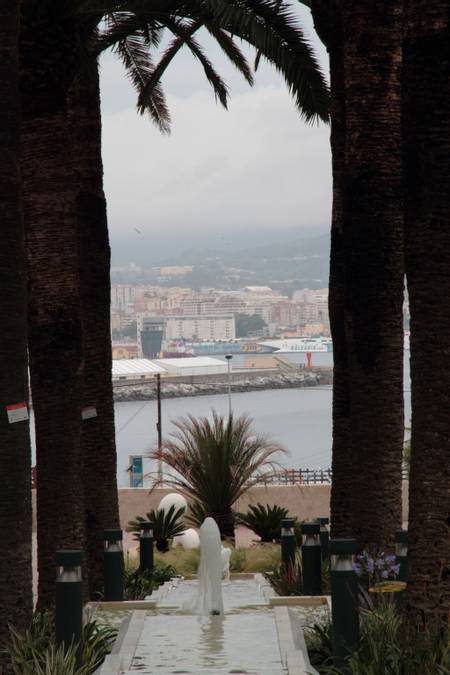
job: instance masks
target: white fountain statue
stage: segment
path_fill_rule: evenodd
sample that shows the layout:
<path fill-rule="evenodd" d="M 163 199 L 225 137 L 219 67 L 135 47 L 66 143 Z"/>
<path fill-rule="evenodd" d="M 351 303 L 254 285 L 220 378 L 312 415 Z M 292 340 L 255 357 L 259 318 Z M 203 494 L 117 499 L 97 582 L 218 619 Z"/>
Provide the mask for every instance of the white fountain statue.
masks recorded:
<path fill-rule="evenodd" d="M 213 518 L 209 517 L 204 520 L 199 531 L 201 557 L 198 572 L 198 593 L 195 605 L 195 610 L 198 614 L 207 615 L 223 615 L 224 611 L 222 593 L 222 577 L 224 564 L 222 558 L 222 547 L 219 528 Z"/>

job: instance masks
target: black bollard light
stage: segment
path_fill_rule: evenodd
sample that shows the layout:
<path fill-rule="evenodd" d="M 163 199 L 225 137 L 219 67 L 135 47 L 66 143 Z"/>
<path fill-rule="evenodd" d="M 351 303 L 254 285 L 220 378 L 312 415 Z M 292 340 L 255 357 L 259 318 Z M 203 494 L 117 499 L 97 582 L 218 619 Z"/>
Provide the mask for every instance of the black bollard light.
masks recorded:
<path fill-rule="evenodd" d="M 106 601 L 123 601 L 124 597 L 124 564 L 122 540 L 123 536 L 122 530 L 118 529 L 108 529 L 104 531 L 104 597 Z"/>
<path fill-rule="evenodd" d="M 396 563 L 399 567 L 398 580 L 402 582 L 407 582 L 408 566 L 407 556 L 408 552 L 408 531 L 403 529 L 395 531 L 395 541 L 396 559 Z"/>
<path fill-rule="evenodd" d="M 55 597 L 55 634 L 57 646 L 63 645 L 66 652 L 72 645 L 77 645 L 76 654 L 76 662 L 79 667 L 82 663 L 82 639 L 83 617 L 82 576 L 81 572 L 82 552 L 78 550 L 59 550 L 56 554 L 57 575 Z"/>
<path fill-rule="evenodd" d="M 321 573 L 322 559 L 320 537 L 320 525 L 317 521 L 310 523 L 303 523 L 301 527 L 302 539 L 302 565 L 303 591 L 304 595 L 320 595 L 322 592 L 322 575 Z"/>
<path fill-rule="evenodd" d="M 286 571 L 295 566 L 296 548 L 296 541 L 294 527 L 294 519 L 292 518 L 281 519 L 281 550 L 282 568 Z"/>
<path fill-rule="evenodd" d="M 318 517 L 317 521 L 320 525 L 320 533 L 321 553 L 323 561 L 329 559 L 329 529 L 328 531 L 329 517 Z"/>
<path fill-rule="evenodd" d="M 140 572 L 152 572 L 154 567 L 153 532 L 153 522 L 149 521 L 143 521 L 140 525 L 141 529 L 140 538 Z"/>
<path fill-rule="evenodd" d="M 330 577 L 331 583 L 332 623 L 332 637 L 333 653 L 337 667 L 342 667 L 346 657 L 358 648 L 359 638 L 358 591 L 358 583 L 357 576 L 353 567 L 354 554 L 356 553 L 356 541 L 352 539 L 330 539 L 331 565 Z"/>

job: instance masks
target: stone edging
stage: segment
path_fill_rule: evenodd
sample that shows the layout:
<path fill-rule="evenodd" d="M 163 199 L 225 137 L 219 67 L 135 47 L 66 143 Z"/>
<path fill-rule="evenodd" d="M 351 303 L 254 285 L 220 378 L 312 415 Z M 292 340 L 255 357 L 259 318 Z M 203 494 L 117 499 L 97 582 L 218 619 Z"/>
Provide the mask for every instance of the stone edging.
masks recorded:
<path fill-rule="evenodd" d="M 318 675 L 317 671 L 311 666 L 304 638 L 302 623 L 299 617 L 295 616 L 288 606 L 305 606 L 327 604 L 327 596 L 285 596 L 278 596 L 269 583 L 262 574 L 255 574 L 255 580 L 259 583 L 261 591 L 269 606 L 273 608 L 282 663 L 287 670 L 289 675 Z"/>

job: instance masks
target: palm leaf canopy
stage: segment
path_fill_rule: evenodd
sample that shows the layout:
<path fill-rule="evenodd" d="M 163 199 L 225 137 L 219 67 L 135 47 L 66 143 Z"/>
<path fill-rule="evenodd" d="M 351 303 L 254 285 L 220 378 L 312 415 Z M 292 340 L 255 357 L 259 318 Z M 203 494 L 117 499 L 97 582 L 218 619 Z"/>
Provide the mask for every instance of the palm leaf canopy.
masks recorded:
<path fill-rule="evenodd" d="M 187 47 L 202 66 L 218 100 L 226 107 L 228 99 L 227 86 L 205 54 L 195 35 L 202 28 L 206 29 L 247 81 L 252 84 L 253 76 L 246 58 L 236 43 L 235 37 L 252 46 L 275 67 L 285 80 L 300 113 L 308 121 L 329 120 L 329 93 L 327 83 L 312 50 L 298 23 L 291 6 L 279 0 L 78 0 L 78 11 L 83 16 L 94 13 L 106 19 L 106 28 L 101 32 L 94 48 L 96 54 L 112 46 L 124 62 L 130 77 L 138 92 L 138 109 L 140 113 L 148 111 L 162 131 L 168 131 L 170 120 L 161 88 L 161 77 L 182 47 Z M 163 31 L 167 31 L 173 38 L 156 64 L 154 50 L 160 43 Z"/>
<path fill-rule="evenodd" d="M 139 540 L 143 522 L 149 521 L 153 522 L 153 534 L 155 540 L 167 539 L 171 539 L 176 536 L 183 534 L 186 529 L 183 520 L 185 513 L 185 507 L 178 508 L 173 505 L 166 511 L 162 509 L 153 509 L 144 516 L 138 516 L 133 520 L 129 521 L 126 531 L 134 533 L 134 539 Z"/>
<path fill-rule="evenodd" d="M 153 459 L 162 461 L 169 470 L 169 475 L 165 475 L 164 482 L 172 486 L 185 495 L 190 501 L 201 503 L 209 515 L 226 512 L 245 491 L 272 473 L 276 465 L 275 456 L 285 451 L 265 435 L 251 433 L 251 420 L 245 415 L 236 418 L 232 415 L 225 418 L 213 411 L 211 419 L 205 417 L 197 419 L 191 416 L 177 420 L 174 424 L 176 429 L 163 444 L 161 450 L 156 450 L 150 455 Z"/>
<path fill-rule="evenodd" d="M 268 504 L 264 505 L 258 503 L 255 505 L 249 505 L 247 513 L 236 513 L 236 519 L 237 523 L 244 525 L 257 534 L 263 542 L 279 541 L 281 534 L 281 519 L 288 517 L 289 512 L 288 509 L 277 505 L 272 506 Z"/>

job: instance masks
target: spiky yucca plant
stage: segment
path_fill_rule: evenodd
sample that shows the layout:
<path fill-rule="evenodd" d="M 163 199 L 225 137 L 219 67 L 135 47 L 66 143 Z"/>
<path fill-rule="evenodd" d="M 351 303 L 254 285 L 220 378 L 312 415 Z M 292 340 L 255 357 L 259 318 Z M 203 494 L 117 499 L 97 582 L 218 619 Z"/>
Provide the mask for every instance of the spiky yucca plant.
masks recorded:
<path fill-rule="evenodd" d="M 76 666 L 76 645 L 66 651 L 55 646 L 54 623 L 51 614 L 47 612 L 37 612 L 33 617 L 30 627 L 23 633 L 16 630 L 13 626 L 9 626 L 10 637 L 7 649 L 14 675 L 89 675 L 98 669 L 105 657 L 110 651 L 117 634 L 116 630 L 108 626 L 100 625 L 97 621 L 93 620 L 86 623 L 83 628 L 83 664 L 80 668 Z"/>
<path fill-rule="evenodd" d="M 305 637 L 311 662 L 318 672 L 328 675 L 411 675 L 450 675 L 450 636 L 448 628 L 438 624 L 431 624 L 418 630 L 411 626 L 394 599 L 385 600 L 378 598 L 372 602 L 366 597 L 366 608 L 360 611 L 360 627 L 361 633 L 359 650 L 347 658 L 344 666 L 333 665 L 331 634 L 331 622 L 315 625 L 305 632 Z"/>
<path fill-rule="evenodd" d="M 163 462 L 169 470 L 165 475 L 164 482 L 186 496 L 193 504 L 194 512 L 202 511 L 205 516 L 212 516 L 218 524 L 222 537 L 234 537 L 234 522 L 233 505 L 247 490 L 273 472 L 275 465 L 274 456 L 284 450 L 266 435 L 252 433 L 250 417 L 243 415 L 236 418 L 232 415 L 224 417 L 212 410 L 212 419 L 205 417 L 197 419 L 191 416 L 177 420 L 173 425 L 177 428 L 163 444 L 161 450 L 155 450 L 151 455 L 153 459 Z"/>
<path fill-rule="evenodd" d="M 236 522 L 247 527 L 260 537 L 262 542 L 268 542 L 279 541 L 281 536 L 281 519 L 288 517 L 289 512 L 288 509 L 275 505 L 272 506 L 268 504 L 264 505 L 258 503 L 255 505 L 249 505 L 247 513 L 236 513 Z"/>
<path fill-rule="evenodd" d="M 168 541 L 174 537 L 183 533 L 186 529 L 182 519 L 184 515 L 185 511 L 184 507 L 178 508 L 178 510 L 173 504 L 168 511 L 158 509 L 149 511 L 145 516 L 138 516 L 133 520 L 128 522 L 127 531 L 134 533 L 134 539 L 138 541 L 142 522 L 149 521 L 153 521 L 153 531 L 157 549 L 161 552 L 166 552 L 169 548 Z"/>

